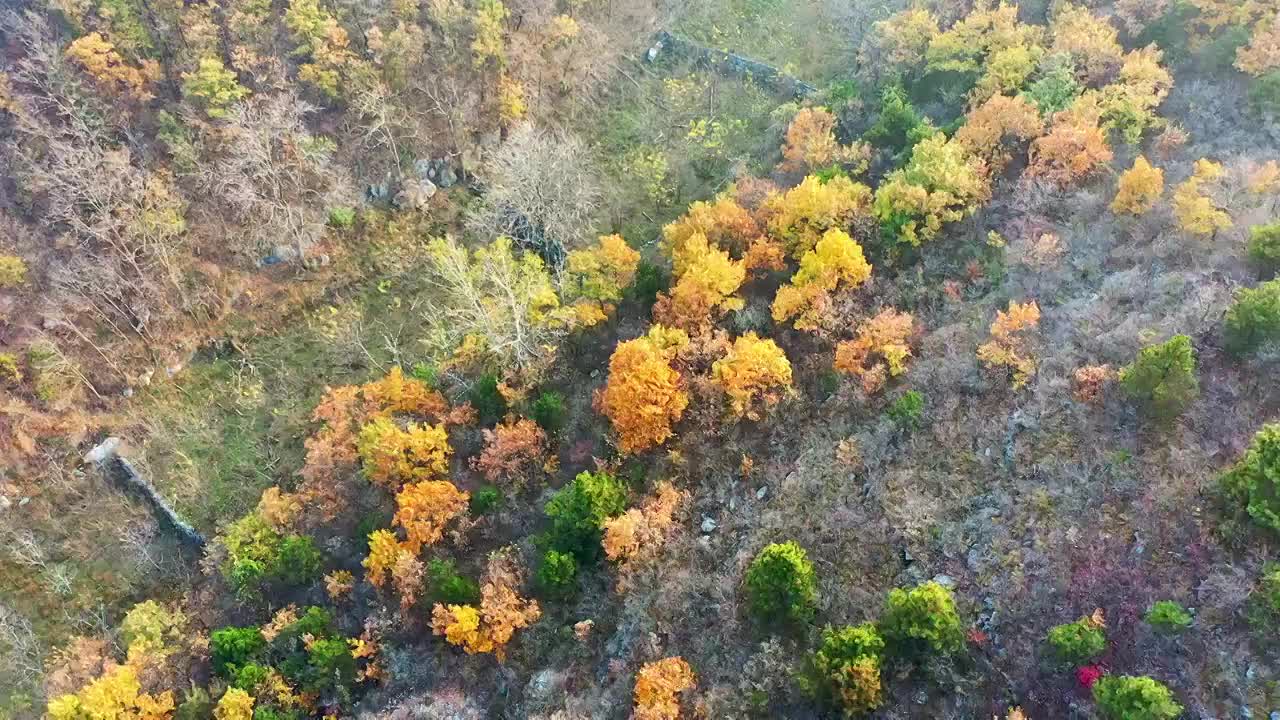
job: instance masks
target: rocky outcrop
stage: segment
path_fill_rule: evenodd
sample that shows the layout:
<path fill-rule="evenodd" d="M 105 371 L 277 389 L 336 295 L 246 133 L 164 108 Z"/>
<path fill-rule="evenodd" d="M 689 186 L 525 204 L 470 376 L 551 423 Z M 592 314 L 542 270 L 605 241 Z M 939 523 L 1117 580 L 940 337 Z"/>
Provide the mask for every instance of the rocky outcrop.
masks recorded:
<path fill-rule="evenodd" d="M 120 456 L 119 451 L 122 441 L 115 437 L 109 437 L 84 456 L 84 462 L 98 468 L 109 482 L 146 504 L 163 532 L 171 534 L 184 545 L 196 550 L 202 549 L 207 540 L 194 528 L 180 518 L 176 512 L 126 458 Z"/>
<path fill-rule="evenodd" d="M 748 78 L 759 84 L 772 90 L 798 98 L 816 94 L 817 88 L 790 75 L 771 65 L 733 53 L 706 47 L 664 31 L 659 31 L 645 56 L 646 61 L 652 63 L 665 56 L 689 61 L 706 68 L 728 76 Z"/>

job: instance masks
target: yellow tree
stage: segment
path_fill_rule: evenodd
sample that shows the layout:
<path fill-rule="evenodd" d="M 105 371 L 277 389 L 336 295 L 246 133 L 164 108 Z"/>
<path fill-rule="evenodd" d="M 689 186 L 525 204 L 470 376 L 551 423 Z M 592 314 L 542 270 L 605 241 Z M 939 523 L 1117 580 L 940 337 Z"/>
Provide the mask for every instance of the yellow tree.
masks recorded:
<path fill-rule="evenodd" d="M 250 720 L 253 716 L 253 709 L 255 702 L 255 698 L 242 689 L 233 687 L 227 689 L 214 709 L 214 720 Z"/>
<path fill-rule="evenodd" d="M 834 366 L 837 371 L 853 375 L 861 380 L 864 391 L 870 394 L 880 390 L 889 377 L 896 377 L 906 371 L 906 361 L 912 356 L 909 341 L 913 327 L 913 316 L 887 307 L 875 316 L 862 322 L 854 339 L 842 342 L 836 348 Z"/>
<path fill-rule="evenodd" d="M 113 44 L 96 32 L 91 32 L 73 41 L 67 48 L 64 54 L 66 58 L 81 68 L 103 92 L 111 96 L 126 96 L 143 101 L 152 98 L 149 87 L 154 77 L 154 68 L 139 69 L 129 65 Z"/>
<path fill-rule="evenodd" d="M 680 657 L 671 657 L 643 665 L 637 674 L 634 690 L 635 705 L 633 715 L 634 720 L 678 720 L 680 713 L 679 694 L 695 687 L 695 675 L 690 665 Z"/>
<path fill-rule="evenodd" d="M 376 587 L 382 587 L 386 580 L 387 574 L 391 572 L 397 563 L 400 554 L 407 552 L 393 532 L 386 529 L 378 529 L 368 535 L 368 553 L 362 564 L 366 570 L 366 577 L 369 582 Z"/>
<path fill-rule="evenodd" d="M 797 329 L 812 330 L 819 327 L 832 292 L 843 286 L 855 288 L 866 282 L 871 277 L 872 267 L 866 260 L 860 245 L 842 230 L 834 229 L 827 231 L 813 248 L 802 256 L 799 269 L 789 284 L 779 289 L 772 306 L 772 316 L 776 322 L 785 322 L 794 319 L 793 324 Z"/>
<path fill-rule="evenodd" d="M 613 313 L 616 303 L 622 299 L 624 291 L 633 282 L 640 260 L 640 253 L 631 248 L 622 236 L 617 234 L 601 237 L 594 247 L 570 251 L 567 257 L 564 292 L 577 314 L 579 325 L 591 326 L 605 319 Z"/>
<path fill-rule="evenodd" d="M 696 332 L 708 327 L 720 313 L 742 308 L 743 300 L 735 295 L 747 277 L 744 262 L 733 260 L 726 251 L 711 245 L 703 234 L 695 234 L 686 239 L 675 259 L 677 281 L 668 294 L 660 296 L 654 308 L 654 316 L 659 322 L 691 332 Z"/>
<path fill-rule="evenodd" d="M 1036 302 L 1020 303 L 1010 301 L 1007 311 L 997 311 L 997 317 L 990 327 L 991 340 L 978 348 L 977 357 L 989 367 L 1006 367 L 1013 371 L 1013 387 L 1018 390 L 1025 386 L 1036 369 L 1036 360 L 1030 348 L 1030 336 L 1038 326 L 1040 318 L 1040 310 Z"/>
<path fill-rule="evenodd" d="M 1164 192 L 1164 177 L 1162 169 L 1151 166 L 1144 156 L 1136 157 L 1133 167 L 1123 173 L 1119 179 L 1117 193 L 1111 205 L 1112 212 L 1139 215 L 1144 214 L 1153 208 Z"/>
<path fill-rule="evenodd" d="M 1064 3 L 1055 11 L 1050 28 L 1052 39 L 1049 52 L 1069 54 L 1079 67 L 1083 69 L 1088 81 L 1096 86 L 1101 84 L 1115 72 L 1122 62 L 1123 49 L 1118 40 L 1118 31 L 1108 20 L 1095 15 L 1086 8 Z"/>
<path fill-rule="evenodd" d="M 817 176 L 808 176 L 797 186 L 786 192 L 770 195 L 762 205 L 760 213 L 765 220 L 770 234 L 784 245 L 793 258 L 799 259 L 816 244 L 826 231 L 833 229 L 846 229 L 858 219 L 867 215 L 870 209 L 872 194 L 868 187 L 839 175 L 824 183 Z"/>
<path fill-rule="evenodd" d="M 745 417 L 752 420 L 759 420 L 763 412 L 775 406 L 792 387 L 792 368 L 783 350 L 771 339 L 761 339 L 753 331 L 737 338 L 725 356 L 712 365 L 712 376 L 729 398 L 733 415 L 738 418 Z"/>
<path fill-rule="evenodd" d="M 684 244 L 695 235 L 701 235 L 712 245 L 739 254 L 752 242 L 762 235 L 762 231 L 753 215 L 738 203 L 730 194 L 726 193 L 710 202 L 697 201 L 691 204 L 682 217 L 664 227 L 663 232 L 666 251 L 672 256 L 677 274 L 683 272 Z"/>
<path fill-rule="evenodd" d="M 470 495 L 447 481 L 441 480 L 406 484 L 396 497 L 397 510 L 393 521 L 404 530 L 406 535 L 404 546 L 415 556 L 424 545 L 433 545 L 442 538 L 444 529 L 448 522 L 463 513 L 467 508 Z"/>
<path fill-rule="evenodd" d="M 452 451 L 444 425 L 422 426 L 412 423 L 404 430 L 387 416 L 377 416 L 361 430 L 358 441 L 358 449 L 366 474 L 371 481 L 390 490 L 395 490 L 405 483 L 447 475 Z"/>
<path fill-rule="evenodd" d="M 49 702 L 47 714 L 50 720 L 95 720 L 99 718 L 114 720 L 168 720 L 175 708 L 172 692 L 166 691 L 155 696 L 141 692 L 141 685 L 135 668 L 128 664 L 113 666 L 75 694 L 62 695 Z"/>
<path fill-rule="evenodd" d="M 862 66 L 867 67 L 886 67 L 892 72 L 901 72 L 918 67 L 923 63 L 929 45 L 941 31 L 938 18 L 927 9 L 918 8 L 900 11 L 889 17 L 873 24 L 871 33 L 864 45 Z"/>
<path fill-rule="evenodd" d="M 1025 142 L 1035 139 L 1044 131 L 1044 124 L 1036 107 L 1022 97 L 995 95 L 969 113 L 964 124 L 955 134 L 955 141 L 975 155 L 985 160 L 993 171 L 998 171 L 1006 165 L 1010 158 L 1010 141 Z"/>
<path fill-rule="evenodd" d="M 1249 44 L 1238 49 L 1234 67 L 1252 76 L 1259 77 L 1280 68 L 1280 9 L 1277 10 L 1272 19 L 1259 21 L 1255 26 Z"/>
<path fill-rule="evenodd" d="M 523 573 L 509 548 L 490 554 L 479 606 L 437 604 L 433 607 L 431 625 L 434 634 L 444 636 L 447 642 L 463 648 L 468 654 L 492 652 L 500 662 L 505 658 L 505 649 L 517 630 L 523 629 L 539 619 L 541 611 L 536 600 L 522 598 L 516 590 L 523 580 Z"/>
<path fill-rule="evenodd" d="M 1220 180 L 1224 173 L 1222 165 L 1202 158 L 1196 162 L 1192 176 L 1175 188 L 1173 195 L 1173 210 L 1181 228 L 1186 232 L 1199 236 L 1210 236 L 1221 230 L 1232 228 L 1233 223 L 1229 215 L 1217 205 L 1207 192 L 1213 184 Z"/>
<path fill-rule="evenodd" d="M 688 404 L 688 398 L 681 374 L 670 365 L 676 354 L 688 344 L 688 336 L 681 331 L 654 325 L 647 335 L 619 344 L 612 355 L 607 383 L 598 399 L 599 407 L 610 420 L 618 436 L 619 449 L 625 454 L 639 452 L 664 443 L 673 433 L 672 426 L 680 420 Z"/>

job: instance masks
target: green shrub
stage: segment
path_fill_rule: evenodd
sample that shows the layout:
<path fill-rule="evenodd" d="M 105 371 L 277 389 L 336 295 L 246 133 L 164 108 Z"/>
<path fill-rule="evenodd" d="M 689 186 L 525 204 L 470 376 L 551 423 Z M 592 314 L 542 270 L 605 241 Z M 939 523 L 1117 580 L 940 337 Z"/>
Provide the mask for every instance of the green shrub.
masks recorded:
<path fill-rule="evenodd" d="M 322 560 L 322 556 L 310 536 L 290 535 L 282 539 L 279 548 L 279 572 L 275 574 L 281 579 L 291 584 L 302 585 L 315 581 L 319 577 Z"/>
<path fill-rule="evenodd" d="M 1254 112 L 1265 115 L 1280 113 L 1280 70 L 1274 70 L 1253 80 L 1248 93 L 1249 103 Z"/>
<path fill-rule="evenodd" d="M 1106 648 L 1106 637 L 1104 629 L 1087 616 L 1074 622 L 1055 626 L 1048 631 L 1047 640 L 1056 658 L 1065 663 L 1073 665 L 1083 664 L 1102 654 Z"/>
<path fill-rule="evenodd" d="M 651 310 L 656 301 L 659 294 L 667 289 L 669 280 L 663 270 L 658 266 L 646 260 L 642 259 L 639 264 L 632 284 L 627 291 L 627 297 L 638 304 L 647 313 Z"/>
<path fill-rule="evenodd" d="M 802 687 L 822 703 L 840 708 L 845 714 L 850 716 L 869 712 L 880 706 L 883 701 L 881 682 L 881 660 L 886 644 L 872 623 L 835 629 L 828 628 L 824 631 L 821 645 L 810 660 L 808 672 L 800 677 Z"/>
<path fill-rule="evenodd" d="M 1271 638 L 1280 630 L 1280 565 L 1268 564 L 1264 569 L 1257 585 L 1251 592 L 1248 599 L 1247 616 L 1250 625 L 1259 636 Z"/>
<path fill-rule="evenodd" d="M 1280 278 L 1251 289 L 1241 289 L 1237 294 L 1234 302 L 1227 312 L 1224 320 L 1226 347 L 1232 354 L 1240 355 L 1256 349 L 1263 345 L 1280 341 Z"/>
<path fill-rule="evenodd" d="M 315 606 L 308 606 L 301 616 L 282 631 L 280 636 L 289 639 L 296 639 L 309 635 L 313 637 L 324 637 L 332 634 L 333 620 L 331 613 L 323 608 Z"/>
<path fill-rule="evenodd" d="M 916 390 L 909 390 L 902 395 L 887 409 L 887 414 L 900 428 L 909 429 L 915 429 L 919 428 L 924 406 L 924 396 Z"/>
<path fill-rule="evenodd" d="M 1266 425 L 1258 431 L 1242 459 L 1221 477 L 1220 483 L 1225 499 L 1232 510 L 1244 510 L 1255 523 L 1280 534 L 1280 422 Z"/>
<path fill-rule="evenodd" d="M 28 270 L 27 266 L 23 258 L 15 256 L 0 255 L 0 288 L 11 288 L 25 284 Z"/>
<path fill-rule="evenodd" d="M 499 382 L 497 376 L 492 374 L 484 374 L 473 384 L 468 393 L 468 400 L 477 413 L 480 424 L 485 425 L 492 425 L 501 419 L 507 411 L 506 401 L 499 390 Z"/>
<path fill-rule="evenodd" d="M 1022 95 L 1036 106 L 1042 115 L 1049 116 L 1070 106 L 1081 93 L 1083 89 L 1075 77 L 1074 64 L 1068 56 L 1055 56 L 1045 60 L 1039 77 L 1024 90 Z"/>
<path fill-rule="evenodd" d="M 414 364 L 410 373 L 414 378 L 424 383 L 429 387 L 434 389 L 438 388 L 438 369 L 436 365 L 432 364 L 419 362 Z"/>
<path fill-rule="evenodd" d="M 23 377 L 22 373 L 19 367 L 17 358 L 13 354 L 7 353 L 0 353 L 0 381 L 17 383 L 21 381 Z"/>
<path fill-rule="evenodd" d="M 1166 633 L 1176 633 L 1190 627 L 1193 621 L 1192 615 L 1182 606 L 1176 602 L 1168 600 L 1162 600 L 1154 603 L 1149 609 L 1145 617 L 1146 622 L 1159 631 Z"/>
<path fill-rule="evenodd" d="M 454 562 L 447 559 L 433 559 L 428 563 L 426 575 L 430 598 L 435 602 L 456 605 L 474 605 L 480 601 L 480 589 L 477 582 L 459 573 Z"/>
<path fill-rule="evenodd" d="M 236 669 L 232 686 L 252 694 L 256 694 L 256 689 L 268 679 L 270 673 L 270 669 L 259 664 L 250 662 Z"/>
<path fill-rule="evenodd" d="M 816 577 L 813 566 L 803 548 L 794 542 L 770 544 L 763 548 L 754 559 L 747 570 L 745 581 L 747 600 L 752 613 L 759 619 L 771 622 L 805 623 L 814 616 L 817 598 Z"/>
<path fill-rule="evenodd" d="M 1248 259 L 1258 270 L 1264 279 L 1273 277 L 1280 273 L 1280 222 L 1251 227 L 1247 248 Z"/>
<path fill-rule="evenodd" d="M 474 517 L 479 517 L 488 514 L 496 509 L 501 505 L 503 498 L 501 491 L 493 486 L 484 486 L 474 492 L 469 503 L 469 512 Z"/>
<path fill-rule="evenodd" d="M 330 225 L 335 228 L 343 230 L 348 230 L 354 226 L 356 217 L 356 213 L 353 208 L 345 207 L 330 208 L 328 220 Z"/>
<path fill-rule="evenodd" d="M 1234 65 L 1239 49 L 1249 43 L 1252 33 L 1249 28 L 1239 25 L 1233 25 L 1223 29 L 1209 42 L 1205 44 L 1198 54 L 1198 60 L 1201 65 L 1210 72 L 1223 73 L 1235 73 Z"/>
<path fill-rule="evenodd" d="M 255 595 L 263 583 L 283 582 L 298 585 L 310 583 L 319 577 L 322 557 L 309 536 L 283 535 L 270 526 L 256 511 L 230 525 L 220 539 L 227 551 L 227 560 L 223 567 L 224 575 L 241 596 Z"/>
<path fill-rule="evenodd" d="M 547 391 L 540 394 L 531 406 L 530 415 L 533 420 L 549 434 L 556 434 L 564 427 L 567 416 L 564 397 L 561 393 L 553 391 Z"/>
<path fill-rule="evenodd" d="M 1143 348 L 1132 364 L 1121 369 L 1118 380 L 1129 396 L 1142 405 L 1145 410 L 1160 420 L 1170 420 L 1177 417 L 1199 395 L 1199 387 L 1196 375 L 1197 365 L 1196 353 L 1187 335 L 1177 335 L 1164 343 Z"/>
<path fill-rule="evenodd" d="M 356 676 L 356 665 L 347 638 L 325 638 L 312 641 L 307 650 L 307 662 L 306 669 L 302 676 L 293 678 L 303 690 L 318 693 L 333 691 L 345 692 L 354 684 Z"/>
<path fill-rule="evenodd" d="M 1104 676 L 1093 685 L 1093 696 L 1102 717 L 1108 720 L 1173 720 L 1181 715 L 1183 709 L 1174 699 L 1168 687 L 1149 677 L 1119 676 Z"/>
<path fill-rule="evenodd" d="M 889 646 L 894 652 L 905 657 L 919 657 L 928 654 L 947 656 L 959 651 L 964 645 L 964 633 L 951 591 L 937 583 L 930 581 L 910 589 L 897 588 L 890 591 L 885 612 L 880 622 L 881 632 Z"/>
<path fill-rule="evenodd" d="M 1199 10 L 1187 0 L 1172 0 L 1161 17 L 1151 20 L 1133 42 L 1135 47 L 1143 47 L 1155 43 L 1165 54 L 1165 62 L 1171 65 L 1186 59 L 1189 55 L 1190 37 L 1187 29 L 1191 21 L 1199 14 Z"/>
<path fill-rule="evenodd" d="M 602 526 L 605 520 L 621 514 L 625 509 L 625 489 L 611 474 L 583 472 L 553 496 L 545 507 L 545 513 L 552 523 L 546 539 L 551 549 L 572 554 L 581 562 L 592 562 L 598 559 L 601 553 Z"/>
<path fill-rule="evenodd" d="M 578 566 L 575 557 L 571 554 L 552 549 L 545 552 L 538 570 L 536 579 L 538 586 L 548 597 L 557 598 L 565 598 L 571 596 L 576 589 L 576 582 Z"/>
<path fill-rule="evenodd" d="M 209 642 L 211 666 L 215 674 L 227 678 L 232 677 L 237 668 L 243 666 L 260 654 L 266 648 L 266 641 L 257 627 L 224 627 L 211 633 Z"/>
<path fill-rule="evenodd" d="M 889 86 L 882 91 L 879 115 L 876 122 L 863 136 L 863 140 L 879 147 L 885 147 L 897 154 L 912 147 L 922 139 L 931 135 L 934 129 L 917 111 L 902 88 L 897 86 Z"/>

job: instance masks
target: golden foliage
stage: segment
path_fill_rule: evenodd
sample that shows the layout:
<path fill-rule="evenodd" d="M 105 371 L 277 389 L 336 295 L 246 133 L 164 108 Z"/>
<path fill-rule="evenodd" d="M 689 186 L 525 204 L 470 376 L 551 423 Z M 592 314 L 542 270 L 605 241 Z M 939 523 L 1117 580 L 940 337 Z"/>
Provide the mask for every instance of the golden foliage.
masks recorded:
<path fill-rule="evenodd" d="M 693 688 L 695 684 L 695 675 L 689 664 L 680 657 L 671 657 L 643 665 L 637 674 L 634 690 L 634 720 L 676 720 L 680 714 L 679 694 Z"/>
<path fill-rule="evenodd" d="M 602 545 L 608 559 L 619 564 L 619 589 L 624 589 L 637 568 L 656 559 L 676 526 L 675 515 L 679 509 L 689 498 L 688 493 L 678 490 L 668 482 L 662 481 L 658 486 L 655 495 L 638 508 L 631 508 L 621 515 L 604 521 Z"/>
<path fill-rule="evenodd" d="M 130 665 L 119 665 L 110 668 L 100 677 L 91 682 L 75 694 L 66 694 L 51 700 L 46 713 L 50 720 L 96 720 L 100 718 L 114 720 L 166 720 L 171 717 L 175 707 L 172 692 L 166 691 L 154 696 L 141 691 L 141 685 L 134 667 Z"/>
<path fill-rule="evenodd" d="M 1118 41 L 1118 30 L 1106 19 L 1095 15 L 1087 8 L 1065 3 L 1058 7 L 1051 24 L 1052 41 L 1050 47 L 1050 53 L 1068 53 L 1083 70 L 1089 83 L 1099 86 L 1105 84 L 1120 66 L 1123 50 Z"/>
<path fill-rule="evenodd" d="M 710 325 L 717 314 L 742 308 L 744 302 L 735 295 L 746 278 L 746 268 L 742 262 L 732 260 L 727 252 L 709 244 L 704 234 L 694 234 L 685 241 L 676 259 L 676 263 L 678 280 L 669 293 L 660 296 L 654 308 L 654 317 L 658 322 L 692 332 L 702 331 Z"/>
<path fill-rule="evenodd" d="M 1017 45 L 1000 50 L 994 53 L 987 59 L 985 72 L 970 95 L 970 103 L 976 104 L 987 100 L 995 96 L 1011 94 L 1022 88 L 1037 68 L 1045 50 L 1039 46 Z"/>
<path fill-rule="evenodd" d="M 449 521 L 463 513 L 467 507 L 471 495 L 460 490 L 449 481 L 440 480 L 406 484 L 396 497 L 397 510 L 393 521 L 407 533 L 404 547 L 415 556 L 424 545 L 433 545 L 443 537 L 444 528 Z"/>
<path fill-rule="evenodd" d="M 1085 95 L 1071 108 L 1056 115 L 1048 134 L 1033 141 L 1030 152 L 1030 165 L 1027 170 L 1029 176 L 1044 179 L 1064 187 L 1100 171 L 1114 156 L 1107 142 L 1106 134 L 1099 125 L 1101 111 L 1096 96 Z"/>
<path fill-rule="evenodd" d="M 523 120 L 527 114 L 528 108 L 524 84 L 504 73 L 499 77 L 497 100 L 498 98 L 499 119 L 504 127 L 509 127 Z"/>
<path fill-rule="evenodd" d="M 712 374 L 716 382 L 725 392 L 730 400 L 732 414 L 736 417 L 746 417 L 752 420 L 759 420 L 763 411 L 770 409 L 782 399 L 782 395 L 791 388 L 792 378 L 791 365 L 782 349 L 771 339 L 760 339 L 756 333 L 750 332 L 737 338 L 727 354 L 712 365 Z"/>
<path fill-rule="evenodd" d="M 1154 44 L 1126 54 L 1117 82 L 1104 87 L 1097 96 L 1104 130 L 1119 130 L 1127 142 L 1137 144 L 1147 129 L 1163 126 L 1166 122 L 1155 114 L 1155 110 L 1164 100 L 1172 88 L 1173 82 L 1171 74 L 1160 63 L 1163 54 Z"/>
<path fill-rule="evenodd" d="M 81 68 L 103 92 L 114 95 L 126 95 L 144 102 L 152 97 L 149 89 L 154 73 L 130 66 L 112 43 L 96 32 L 91 32 L 73 41 L 67 48 L 64 54 L 67 59 Z"/>
<path fill-rule="evenodd" d="M 622 299 L 624 291 L 633 281 L 641 258 L 640 253 L 631 248 L 622 235 L 601 236 L 594 247 L 569 251 L 566 263 L 566 296 L 573 301 L 579 315 L 579 324 L 585 327 L 594 324 L 587 319 L 595 316 L 597 322 L 613 314 L 616 303 Z M 588 314 L 587 309 L 599 311 Z"/>
<path fill-rule="evenodd" d="M 997 311 L 997 317 L 990 327 L 991 340 L 978 348 L 977 357 L 989 367 L 1007 367 L 1013 371 L 1013 387 L 1018 390 L 1025 386 L 1036 369 L 1036 358 L 1031 354 L 1029 335 L 1039 326 L 1040 310 L 1036 302 L 1020 303 L 1010 301 L 1007 311 Z"/>
<path fill-rule="evenodd" d="M 679 275 L 685 272 L 690 258 L 685 251 L 685 244 L 696 235 L 702 235 L 708 244 L 734 252 L 740 252 L 761 236 L 762 232 L 754 217 L 729 194 L 725 194 L 710 202 L 693 202 L 683 216 L 663 228 L 666 251 L 672 256 L 675 273 Z"/>
<path fill-rule="evenodd" d="M 251 720 L 256 699 L 243 690 L 234 687 L 228 689 L 220 699 L 214 710 L 214 720 Z"/>
<path fill-rule="evenodd" d="M 354 588 L 354 576 L 349 570 L 337 570 L 323 576 L 326 592 L 331 601 L 337 602 L 349 598 Z"/>
<path fill-rule="evenodd" d="M 473 460 L 473 466 L 482 473 L 489 482 L 504 480 L 517 487 L 523 487 L 530 479 L 543 470 L 547 460 L 547 437 L 542 428 L 532 420 L 522 418 L 517 420 L 509 420 L 490 430 L 484 430 L 485 446 L 480 455 Z"/>
<path fill-rule="evenodd" d="M 1280 67 L 1280 9 L 1278 9 L 1273 20 L 1260 22 L 1255 26 L 1249 43 L 1237 51 L 1235 66 L 1241 71 L 1256 77 L 1266 74 Z"/>
<path fill-rule="evenodd" d="M 780 167 L 785 172 L 805 172 L 823 169 L 838 165 L 852 164 L 854 174 L 865 172 L 870 156 L 870 148 L 864 144 L 841 146 L 835 137 L 836 119 L 826 108 L 802 108 L 789 124 L 782 150 L 784 160 Z"/>
<path fill-rule="evenodd" d="M 1036 107 L 1021 97 L 995 95 L 969 113 L 964 124 L 955 134 L 955 140 L 972 153 L 986 160 L 989 166 L 996 170 L 1004 166 L 1011 159 L 1006 145 L 1011 138 L 1021 142 L 1033 140 L 1044 131 L 1044 124 Z"/>
<path fill-rule="evenodd" d="M 933 37 L 926 51 L 929 70 L 963 72 L 979 72 L 984 60 L 1010 48 L 1039 46 L 1043 38 L 1043 27 L 1018 23 L 1018 5 L 1002 3 L 993 9 L 988 4 L 963 18 L 946 31 Z"/>
<path fill-rule="evenodd" d="M 359 452 L 366 474 L 371 481 L 389 490 L 397 490 L 405 483 L 448 475 L 449 459 L 452 452 L 444 425 L 420 426 L 414 423 L 408 424 L 407 429 L 402 429 L 389 417 L 377 416 L 361 430 L 358 441 Z"/>
<path fill-rule="evenodd" d="M 906 371 L 906 362 L 911 356 L 909 340 L 913 327 L 913 316 L 887 307 L 875 316 L 862 322 L 854 339 L 840 343 L 836 348 L 834 366 L 835 370 L 859 377 L 864 391 L 869 394 L 879 392 L 889 377 L 896 377 Z"/>
<path fill-rule="evenodd" d="M 463 648 L 468 654 L 492 652 L 500 662 L 505 658 L 505 648 L 517 630 L 527 627 L 542 615 L 536 600 L 521 598 L 514 589 L 522 580 L 522 573 L 508 548 L 490 555 L 485 581 L 482 586 L 480 607 L 436 604 L 433 608 L 431 626 L 435 635 L 443 635 L 449 643 Z"/>
<path fill-rule="evenodd" d="M 393 366 L 385 377 L 362 386 L 360 390 L 366 404 L 367 411 L 371 413 L 382 413 L 405 414 L 424 417 L 443 418 L 449 409 L 447 401 L 438 393 L 419 380 L 406 377 L 399 366 Z"/>
<path fill-rule="evenodd" d="M 1111 205 L 1112 212 L 1139 215 L 1144 214 L 1153 208 L 1164 192 L 1164 177 L 1162 169 L 1151 166 L 1144 156 L 1139 155 L 1135 160 L 1132 168 L 1124 172 L 1119 180 L 1117 193 Z"/>
<path fill-rule="evenodd" d="M 817 176 L 808 176 L 798 185 L 785 193 L 769 195 L 761 206 L 761 216 L 766 219 L 769 232 L 786 246 L 788 252 L 797 260 L 813 248 L 825 232 L 832 229 L 845 229 L 860 217 L 867 215 L 870 209 L 872 194 L 868 187 L 839 175 L 824 183 Z"/>
<path fill-rule="evenodd" d="M 1280 190 L 1280 163 L 1274 160 L 1270 160 L 1262 164 L 1252 163 L 1247 170 L 1246 187 L 1250 193 L 1257 195 L 1273 194 Z"/>
<path fill-rule="evenodd" d="M 832 292 L 843 286 L 856 288 L 870 279 L 872 267 L 867 261 L 860 245 L 842 230 L 832 229 L 827 231 L 811 250 L 806 251 L 801 259 L 799 269 L 792 278 L 790 284 L 779 288 L 772 305 L 772 317 L 777 322 L 793 321 L 795 329 L 812 330 L 820 326 Z"/>
<path fill-rule="evenodd" d="M 385 529 L 380 529 L 372 532 L 368 537 L 368 554 L 362 563 L 366 570 L 367 580 L 376 587 L 381 587 L 385 580 L 386 574 L 394 568 L 400 553 L 404 551 L 397 537 L 392 531 Z"/>
<path fill-rule="evenodd" d="M 689 344 L 688 336 L 680 330 L 669 330 L 661 326 L 653 326 L 647 335 L 618 345 L 611 358 L 608 381 L 599 399 L 600 407 L 611 422 L 619 437 L 619 448 L 625 454 L 635 453 L 662 444 L 673 434 L 672 425 L 682 417 L 688 402 L 681 375 L 670 365 L 676 353 Z"/>
<path fill-rule="evenodd" d="M 1208 236 L 1222 230 L 1231 228 L 1233 223 L 1229 215 L 1217 206 L 1213 199 L 1206 194 L 1209 186 L 1222 178 L 1224 171 L 1221 165 L 1203 158 L 1196 161 L 1192 176 L 1175 188 L 1173 195 L 1173 210 L 1181 229 L 1193 235 Z"/>
<path fill-rule="evenodd" d="M 869 39 L 877 52 L 874 58 L 869 57 L 864 65 L 884 64 L 892 68 L 905 69 L 921 64 L 930 43 L 940 32 L 939 21 L 934 14 L 924 9 L 910 9 L 898 12 L 886 19 L 874 23 Z"/>

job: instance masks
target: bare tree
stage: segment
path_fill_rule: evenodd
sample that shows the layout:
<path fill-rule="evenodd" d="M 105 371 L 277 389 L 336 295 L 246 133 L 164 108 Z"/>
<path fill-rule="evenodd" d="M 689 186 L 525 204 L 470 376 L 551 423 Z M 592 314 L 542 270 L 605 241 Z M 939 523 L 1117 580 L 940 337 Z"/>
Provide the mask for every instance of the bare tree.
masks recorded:
<path fill-rule="evenodd" d="M 552 266 L 559 270 L 567 250 L 585 245 L 593 238 L 595 217 L 600 204 L 599 180 L 586 146 L 578 139 L 524 124 L 516 128 L 490 159 L 479 175 L 486 195 L 467 219 L 467 228 L 486 240 L 505 235 L 536 251 Z"/>
<path fill-rule="evenodd" d="M 320 237 L 330 209 L 349 200 L 351 183 L 333 160 L 335 145 L 331 140 L 308 133 L 303 120 L 316 109 L 291 92 L 270 96 L 256 96 L 232 108 L 225 125 L 216 129 L 216 158 L 206 167 L 205 178 L 213 194 L 226 205 L 243 231 L 243 238 L 234 243 L 234 249 L 245 254 L 270 250 L 300 261 Z"/>

